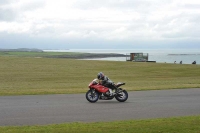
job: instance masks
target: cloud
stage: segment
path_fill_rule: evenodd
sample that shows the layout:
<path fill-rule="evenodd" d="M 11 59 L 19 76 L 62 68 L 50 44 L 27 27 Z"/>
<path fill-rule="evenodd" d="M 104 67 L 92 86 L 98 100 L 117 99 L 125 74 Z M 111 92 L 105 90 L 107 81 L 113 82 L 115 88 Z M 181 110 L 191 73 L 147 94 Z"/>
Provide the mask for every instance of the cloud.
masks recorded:
<path fill-rule="evenodd" d="M 0 9 L 0 21 L 13 21 L 14 20 L 16 16 L 13 10 L 5 9 Z"/>
<path fill-rule="evenodd" d="M 0 2 L 0 6 L 8 4 L 14 1 L 15 0 L 1 0 Z"/>
<path fill-rule="evenodd" d="M 13 21 L 15 19 L 16 15 L 14 10 L 10 6 L 13 1 L 14 0 L 1 0 L 0 3 L 0 22 L 3 21 Z"/>
<path fill-rule="evenodd" d="M 149 42 L 154 43 L 167 42 L 171 43 L 171 41 L 183 41 L 199 40 L 200 38 L 199 32 L 200 26 L 199 27 L 200 17 L 200 2 L 195 0 L 161 0 L 117 0 L 75 0 L 71 1 L 61 0 L 53 1 L 55 0 L 8 0 L 10 1 L 2 0 L 0 3 L 0 33 L 24 35 L 37 39 L 46 38 L 58 40 L 64 40 L 74 44 L 81 42 L 93 43 L 100 40 L 105 43 L 115 43 L 120 42 L 122 45 L 124 41 L 128 44 L 137 42 L 146 44 Z"/>

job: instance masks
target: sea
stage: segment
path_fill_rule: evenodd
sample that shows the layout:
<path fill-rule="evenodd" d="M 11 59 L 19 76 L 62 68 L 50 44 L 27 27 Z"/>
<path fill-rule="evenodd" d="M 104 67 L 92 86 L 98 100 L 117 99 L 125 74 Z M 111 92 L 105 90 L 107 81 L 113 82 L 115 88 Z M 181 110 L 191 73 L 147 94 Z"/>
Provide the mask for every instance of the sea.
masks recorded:
<path fill-rule="evenodd" d="M 193 61 L 196 61 L 196 64 L 200 64 L 200 49 L 68 49 L 64 50 L 44 50 L 42 51 L 49 52 L 71 52 L 96 53 L 115 53 L 127 55 L 130 55 L 130 53 L 148 53 L 148 60 L 151 61 L 156 61 L 156 63 L 174 63 L 179 64 L 181 60 L 182 62 L 182 64 L 192 64 Z M 116 61 L 125 61 L 128 59 L 125 57 L 110 57 L 108 58 L 102 58 L 84 59 L 85 60 L 99 60 Z"/>

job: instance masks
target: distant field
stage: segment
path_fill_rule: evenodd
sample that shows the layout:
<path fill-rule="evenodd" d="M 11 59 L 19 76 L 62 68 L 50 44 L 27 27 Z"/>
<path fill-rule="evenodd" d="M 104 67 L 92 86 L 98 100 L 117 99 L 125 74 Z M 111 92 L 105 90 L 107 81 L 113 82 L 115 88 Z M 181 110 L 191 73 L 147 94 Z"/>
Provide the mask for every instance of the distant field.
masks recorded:
<path fill-rule="evenodd" d="M 89 82 L 95 78 L 98 72 L 102 71 L 112 80 L 116 82 L 120 81 L 122 82 L 126 82 L 125 88 L 129 91 L 138 90 L 169 89 L 182 88 L 200 88 L 200 65 L 184 65 L 176 64 L 154 63 L 145 63 L 110 61 L 79 60 L 62 58 L 39 58 L 24 56 L 25 57 L 7 56 L 0 56 L 0 63 L 1 61 L 0 70 L 1 75 L 0 78 L 0 95 L 16 95 L 39 94 L 52 94 L 75 93 L 83 93 L 87 91 Z"/>
<path fill-rule="evenodd" d="M 96 58 L 113 57 L 124 57 L 127 56 L 122 54 L 108 53 L 89 53 L 73 52 L 40 52 L 42 51 L 38 52 L 30 52 L 24 51 L 26 52 L 10 51 L 0 51 L 0 56 L 13 57 L 35 57 L 40 58 L 38 57 L 53 58 L 66 58 L 77 59 L 92 58 Z"/>
<path fill-rule="evenodd" d="M 74 57 L 87 55 L 89 53 L 85 53 L 71 52 L 0 52 L 0 56 L 7 56 L 22 57 L 54 57 L 63 56 Z"/>

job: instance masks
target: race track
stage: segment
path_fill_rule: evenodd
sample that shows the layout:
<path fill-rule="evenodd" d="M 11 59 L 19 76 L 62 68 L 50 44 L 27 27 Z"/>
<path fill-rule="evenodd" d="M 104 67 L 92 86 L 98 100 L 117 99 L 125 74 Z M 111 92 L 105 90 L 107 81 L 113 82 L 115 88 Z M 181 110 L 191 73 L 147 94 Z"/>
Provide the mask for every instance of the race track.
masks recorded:
<path fill-rule="evenodd" d="M 110 101 L 105 101 L 100 100 L 95 103 L 89 103 L 85 98 L 85 94 L 72 94 L 50 95 L 37 95 L 15 96 L 0 96 L 0 126 L 21 125 L 33 125 L 56 124 L 70 122 L 86 122 L 109 121 L 122 120 L 139 119 L 158 118 L 180 116 L 196 115 L 200 115 L 200 88 L 198 89 L 185 89 L 165 90 L 143 91 L 135 91 L 129 92 L 129 97 L 127 101 L 123 103 L 118 102 L 114 99 Z"/>

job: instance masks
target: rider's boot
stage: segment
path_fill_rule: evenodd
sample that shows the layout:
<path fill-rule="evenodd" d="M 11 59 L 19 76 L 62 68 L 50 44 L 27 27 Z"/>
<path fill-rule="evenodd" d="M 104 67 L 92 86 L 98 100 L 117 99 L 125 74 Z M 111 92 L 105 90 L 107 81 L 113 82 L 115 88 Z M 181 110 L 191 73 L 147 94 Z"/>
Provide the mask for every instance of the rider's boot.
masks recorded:
<path fill-rule="evenodd" d="M 113 96 L 113 92 L 112 89 L 109 88 L 110 96 Z"/>

